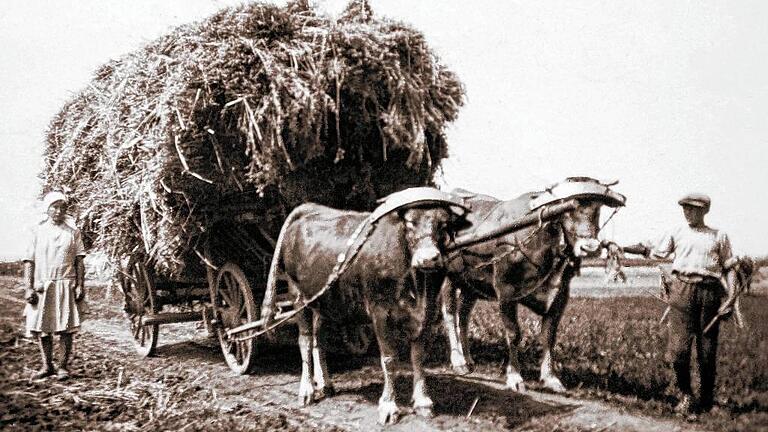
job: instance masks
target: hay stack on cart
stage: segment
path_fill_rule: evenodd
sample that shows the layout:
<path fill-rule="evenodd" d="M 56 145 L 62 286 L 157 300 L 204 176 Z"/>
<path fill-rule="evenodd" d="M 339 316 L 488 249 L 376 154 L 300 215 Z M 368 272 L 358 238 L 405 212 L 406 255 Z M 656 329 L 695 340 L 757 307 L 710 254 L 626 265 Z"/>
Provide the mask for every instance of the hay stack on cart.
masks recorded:
<path fill-rule="evenodd" d="M 400 23 L 374 18 L 366 1 L 354 0 L 339 20 L 323 16 L 302 0 L 281 7 L 258 3 L 227 9 L 199 23 L 183 26 L 137 50 L 99 68 L 90 84 L 63 107 L 50 124 L 43 176 L 46 189 L 65 189 L 71 196 L 89 247 L 104 251 L 114 263 L 124 266 L 126 303 L 139 352 L 148 356 L 155 348 L 158 324 L 203 318 L 220 335 L 225 356 L 233 369 L 244 372 L 250 368 L 255 348 L 252 343 L 227 340 L 225 329 L 256 319 L 275 237 L 288 211 L 306 200 L 343 208 L 371 210 L 378 198 L 405 187 L 429 184 L 448 151 L 443 132 L 462 104 L 463 90 L 456 76 L 439 63 L 420 33 Z"/>

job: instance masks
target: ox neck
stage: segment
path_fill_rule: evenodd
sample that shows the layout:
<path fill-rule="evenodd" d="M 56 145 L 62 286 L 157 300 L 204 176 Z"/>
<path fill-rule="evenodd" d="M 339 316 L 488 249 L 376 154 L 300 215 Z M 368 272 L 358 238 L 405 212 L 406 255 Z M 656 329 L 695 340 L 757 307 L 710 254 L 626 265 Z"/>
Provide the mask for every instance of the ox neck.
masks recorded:
<path fill-rule="evenodd" d="M 545 223 L 536 234 L 531 238 L 532 242 L 525 242 L 519 245 L 519 249 L 525 260 L 536 267 L 541 268 L 542 264 L 532 259 L 530 252 L 530 248 L 528 244 L 533 243 L 546 244 L 547 240 L 545 236 L 551 236 L 557 238 L 557 243 L 548 247 L 553 251 L 556 261 L 566 260 L 578 267 L 580 260 L 574 253 L 573 246 L 568 242 L 560 219 Z"/>

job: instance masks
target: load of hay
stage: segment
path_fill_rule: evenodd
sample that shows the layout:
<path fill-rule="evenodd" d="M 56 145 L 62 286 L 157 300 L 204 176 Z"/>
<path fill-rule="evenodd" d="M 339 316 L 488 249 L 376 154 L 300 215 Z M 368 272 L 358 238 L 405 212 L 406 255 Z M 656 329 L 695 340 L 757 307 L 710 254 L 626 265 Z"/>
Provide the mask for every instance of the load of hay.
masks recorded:
<path fill-rule="evenodd" d="M 235 226 L 244 207 L 250 210 L 259 229 L 267 238 L 277 233 L 288 210 L 302 202 L 313 201 L 340 208 L 372 209 L 377 198 L 406 187 L 429 184 L 447 152 L 444 130 L 463 102 L 463 88 L 456 76 L 439 63 L 420 33 L 398 22 L 374 18 L 365 0 L 353 0 L 338 20 L 319 14 L 305 1 L 294 1 L 283 7 L 258 3 L 227 9 L 199 23 L 183 26 L 136 51 L 102 66 L 89 85 L 64 106 L 51 123 L 48 133 L 43 176 L 46 190 L 61 189 L 70 193 L 80 225 L 91 247 L 105 251 L 114 261 L 142 250 L 158 270 L 167 275 L 177 274 L 201 252 L 201 240 L 217 226 Z"/>

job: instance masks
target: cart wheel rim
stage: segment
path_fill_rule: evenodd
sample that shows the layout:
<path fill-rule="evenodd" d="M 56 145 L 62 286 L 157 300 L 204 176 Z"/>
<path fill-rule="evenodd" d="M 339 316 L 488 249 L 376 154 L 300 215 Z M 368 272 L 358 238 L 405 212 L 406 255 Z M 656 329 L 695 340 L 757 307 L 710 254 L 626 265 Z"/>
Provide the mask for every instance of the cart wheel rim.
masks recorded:
<path fill-rule="evenodd" d="M 250 285 L 243 271 L 236 265 L 232 263 L 227 263 L 219 269 L 212 294 L 212 301 L 220 324 L 216 329 L 224 357 L 229 367 L 238 374 L 248 374 L 254 366 L 256 358 L 257 344 L 256 339 L 239 340 L 228 336 L 227 331 L 238 326 L 258 319 L 259 315 L 258 308 L 254 300 Z M 241 337 L 246 335 L 241 333 Z"/>
<path fill-rule="evenodd" d="M 125 310 L 129 320 L 131 333 L 137 353 L 144 357 L 153 355 L 156 349 L 159 330 L 159 325 L 155 324 L 147 325 L 141 325 L 142 317 L 157 312 L 156 294 L 153 280 L 141 256 L 133 256 L 129 261 L 126 272 L 122 278 L 125 297 Z"/>

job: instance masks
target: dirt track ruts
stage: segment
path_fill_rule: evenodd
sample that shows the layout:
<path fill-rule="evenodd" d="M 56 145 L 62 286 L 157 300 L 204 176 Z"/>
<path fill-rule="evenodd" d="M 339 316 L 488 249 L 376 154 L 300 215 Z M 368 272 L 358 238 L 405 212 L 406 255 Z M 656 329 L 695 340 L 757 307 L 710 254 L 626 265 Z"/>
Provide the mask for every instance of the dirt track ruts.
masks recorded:
<path fill-rule="evenodd" d="M 377 358 L 330 357 L 329 364 L 337 394 L 310 407 L 300 407 L 296 397 L 300 367 L 295 346 L 265 346 L 261 352 L 258 370 L 253 376 L 238 376 L 232 373 L 223 361 L 216 341 L 207 337 L 205 330 L 196 328 L 194 324 L 162 326 L 157 356 L 143 359 L 135 355 L 125 320 L 116 313 L 108 317 L 89 317 L 83 323 L 80 338 L 94 338 L 104 342 L 101 347 L 161 377 L 166 367 L 187 368 L 209 385 L 222 406 L 244 406 L 253 411 L 285 414 L 292 422 L 306 427 L 329 425 L 355 430 L 383 429 L 376 424 L 376 403 L 381 390 L 382 380 Z M 426 419 L 406 413 L 397 425 L 386 428 L 391 431 L 432 430 L 547 430 L 558 424 L 563 430 L 620 431 L 698 431 L 695 424 L 651 417 L 627 411 L 619 407 L 596 401 L 588 401 L 530 390 L 524 394 L 516 394 L 504 389 L 502 378 L 477 373 L 467 376 L 456 376 L 444 368 L 431 368 L 428 381 L 435 404 L 436 418 Z M 407 409 L 411 387 L 409 369 L 403 364 L 396 385 L 400 405 Z M 21 302 L 18 298 L 0 295 L 3 299 Z M 476 399 L 477 403 L 470 417 L 466 417 Z"/>

